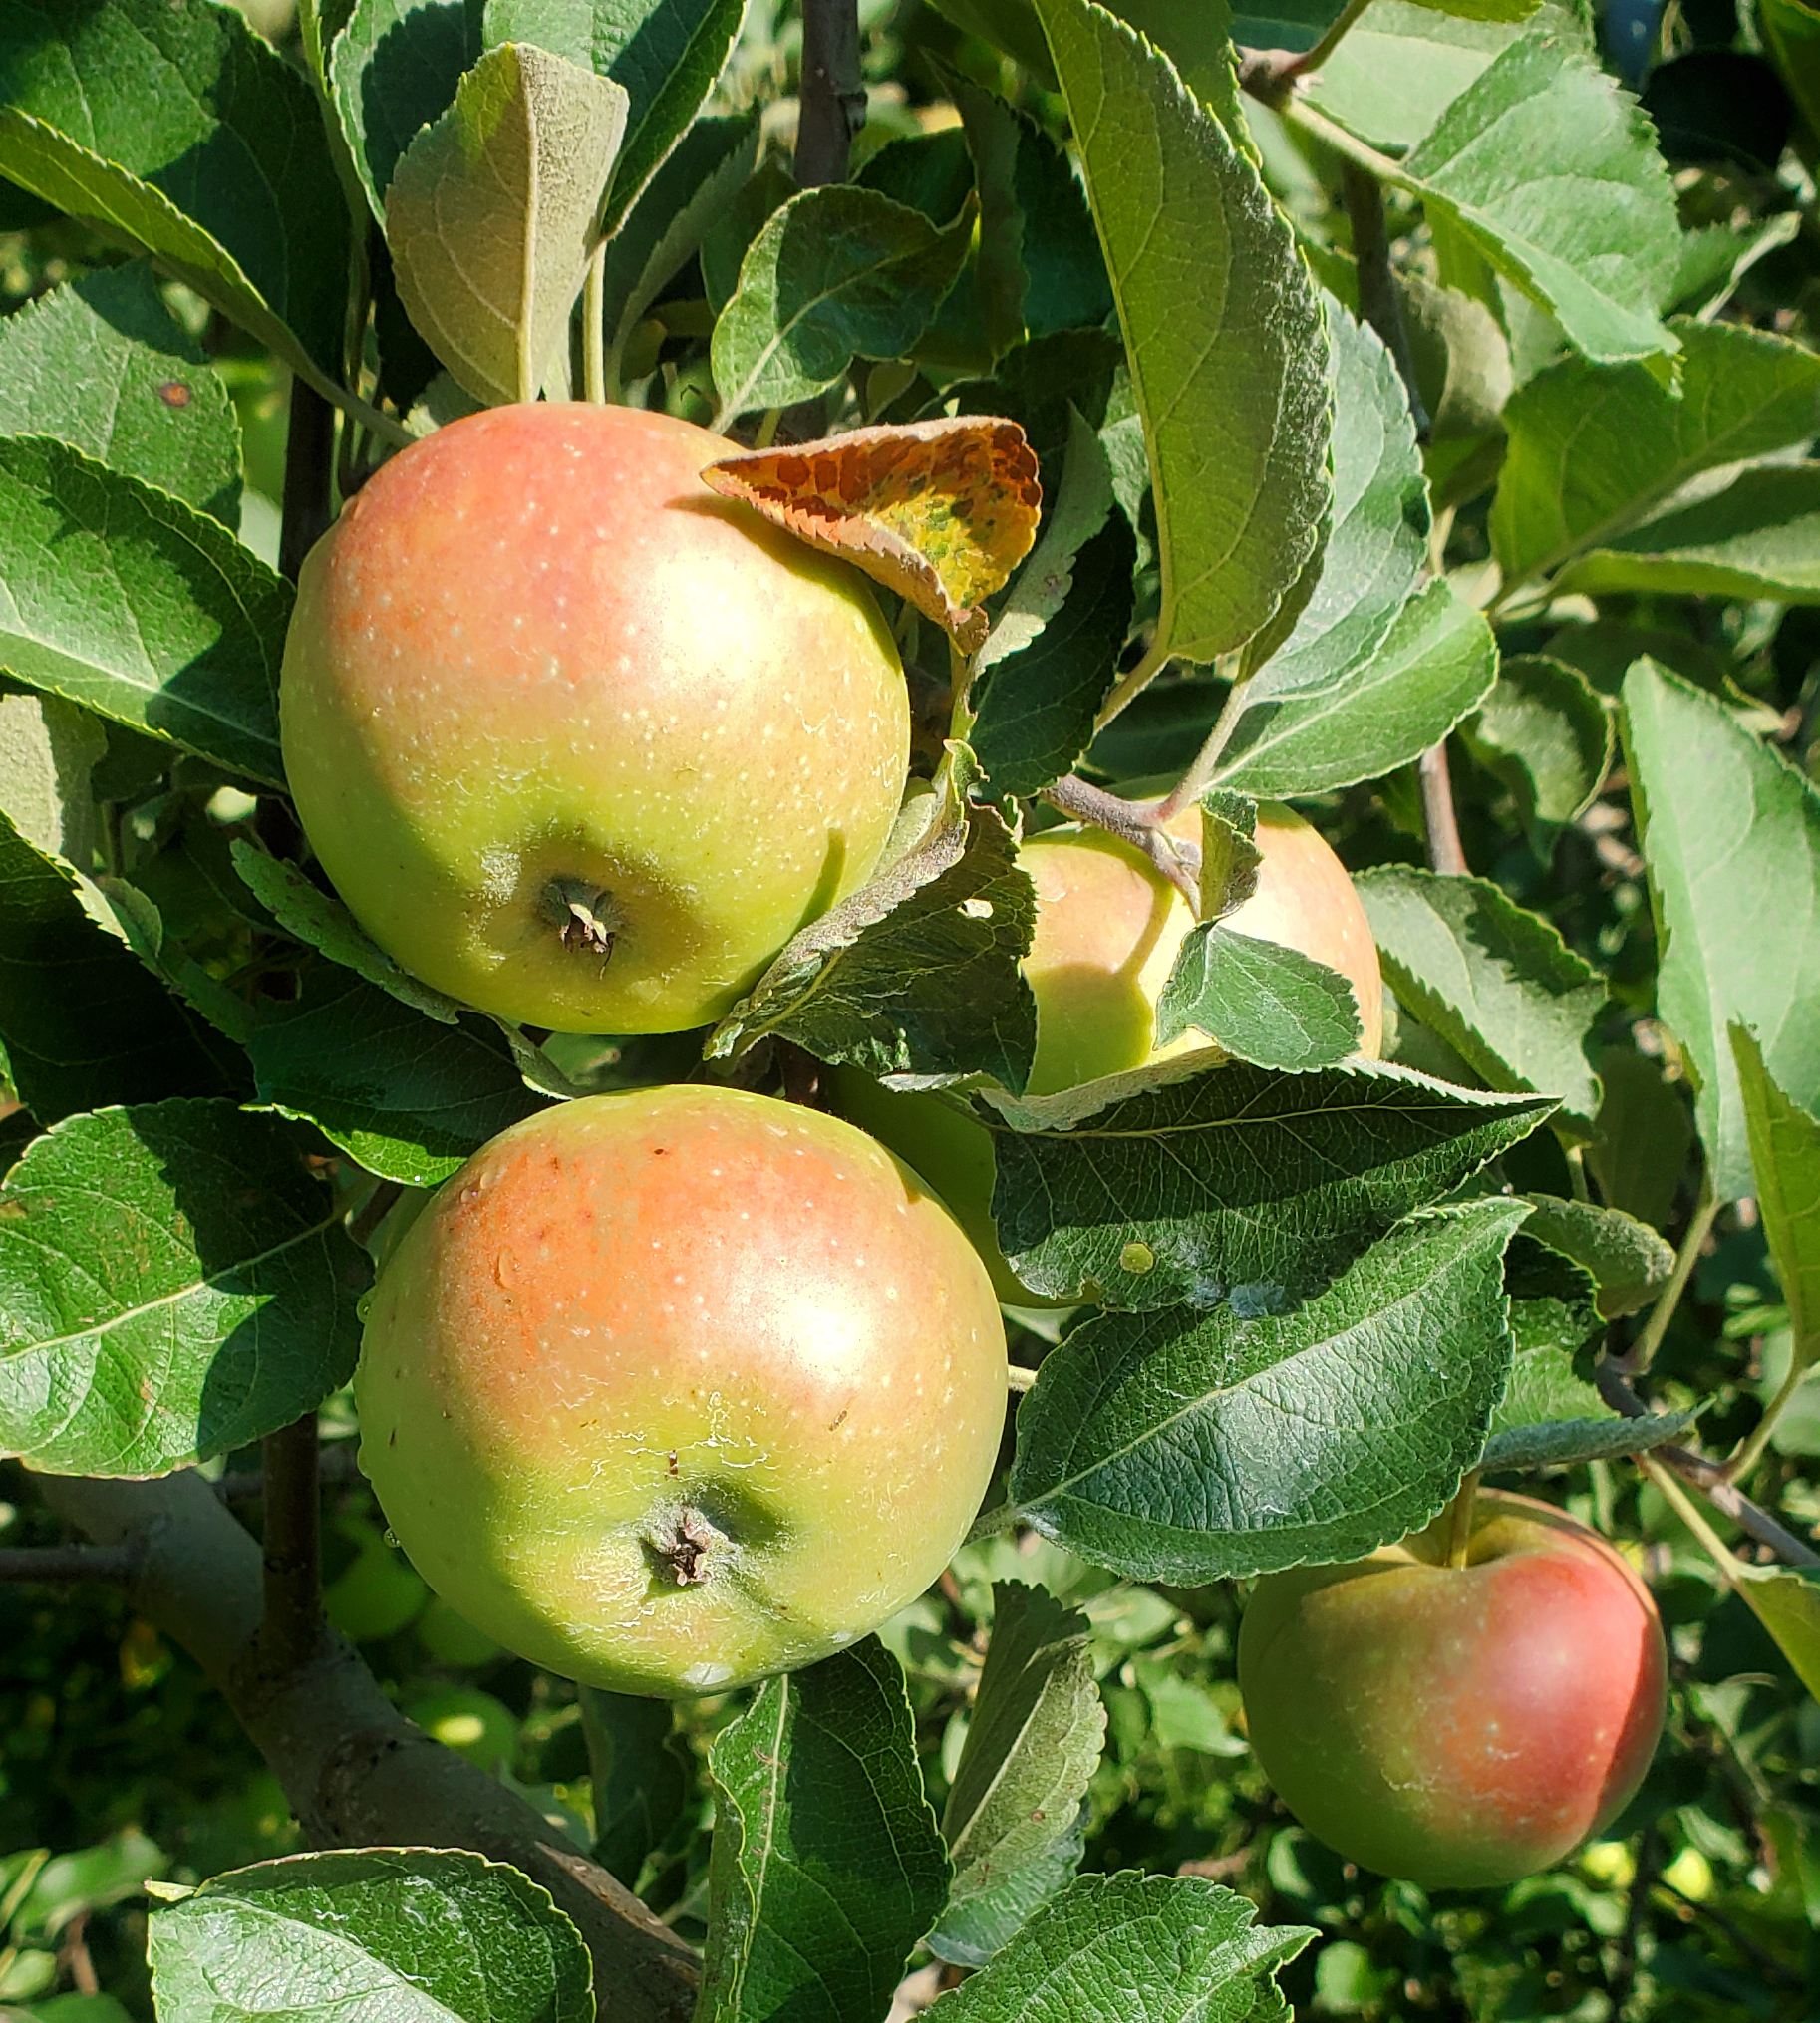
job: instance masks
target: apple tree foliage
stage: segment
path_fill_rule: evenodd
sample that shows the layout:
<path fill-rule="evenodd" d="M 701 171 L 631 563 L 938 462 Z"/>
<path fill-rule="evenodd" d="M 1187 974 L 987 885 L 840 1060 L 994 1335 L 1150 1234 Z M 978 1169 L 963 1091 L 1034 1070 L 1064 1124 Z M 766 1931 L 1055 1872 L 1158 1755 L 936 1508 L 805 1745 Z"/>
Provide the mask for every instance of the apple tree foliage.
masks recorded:
<path fill-rule="evenodd" d="M 1820 21 L 1807 0 L 1661 10 L 1499 0 L 868 0 L 858 9 L 761 0 L 305 0 L 237 13 L 213 0 L 14 0 L 0 11 L 0 1441 L 4 1453 L 0 2011 L 59 2023 L 302 2016 L 882 2020 L 902 1979 L 958 2019 L 1404 2014 L 1798 2018 L 1820 1967 L 1820 362 L 1813 351 Z M 893 601 L 920 719 L 926 818 L 868 889 L 804 932 L 719 1028 L 653 1040 L 555 1039 L 481 1018 L 396 970 L 317 880 L 284 797 L 274 690 L 301 547 L 379 457 L 459 413 L 542 394 L 661 407 L 752 441 L 974 413 L 1017 421 L 1041 458 L 1045 523 L 973 660 Z M 816 1061 L 943 1093 L 993 1133 L 1000 1237 L 1026 1284 L 1073 1311 L 1013 1316 L 1019 1396 L 995 1501 L 940 1589 L 849 1654 L 702 1707 L 620 1700 L 531 1673 L 427 1596 L 351 1471 L 347 1390 L 379 1218 L 519 1117 L 583 1091 L 704 1075 L 799 1089 Z M 1426 1522 L 1477 1475 L 1554 1494 L 1636 1547 L 1673 1636 L 1670 1735 L 1614 1838 L 1509 1892 L 1436 1895 L 1347 1871 L 1273 1809 L 1247 1751 L 1232 1674 L 1240 1583 L 1276 1567 L 1355 1558 Z M 1030 1098 L 1029 887 L 1013 841 L 1083 781 L 1126 797 L 1294 798 L 1356 870 L 1397 1012 L 1383 1064 L 1351 1063 L 1344 1020 L 1300 1029 L 1302 967 L 1261 956 L 1235 1012 L 1184 977 L 1173 1001 L 1235 1055 Z M 866 115 L 841 177 L 793 174 L 793 112 L 831 84 Z M 315 1634 L 318 1567 L 341 1643 Z"/>

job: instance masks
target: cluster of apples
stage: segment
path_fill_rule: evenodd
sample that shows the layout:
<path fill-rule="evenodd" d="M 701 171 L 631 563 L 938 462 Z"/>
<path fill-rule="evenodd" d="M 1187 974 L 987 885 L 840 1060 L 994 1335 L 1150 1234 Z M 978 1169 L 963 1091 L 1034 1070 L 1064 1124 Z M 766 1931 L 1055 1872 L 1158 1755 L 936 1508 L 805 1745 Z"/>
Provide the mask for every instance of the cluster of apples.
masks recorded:
<path fill-rule="evenodd" d="M 375 1287 L 356 1386 L 365 1467 L 393 1530 L 430 1585 L 499 1642 L 563 1676 L 640 1694 L 718 1691 L 822 1657 L 874 1628 L 932 1583 L 965 1536 L 998 1459 L 1007 1391 L 1001 1302 L 1031 1300 L 995 1238 L 991 1136 L 955 1109 L 839 1071 L 832 1114 L 694 1082 L 580 1099 L 531 1117 L 484 1146 L 404 1232 Z M 698 474 L 732 445 L 663 415 L 568 404 L 502 408 L 450 425 L 381 467 L 305 562 L 280 687 L 286 772 L 315 855 L 361 923 L 404 968 L 468 1005 L 550 1030 L 627 1033 L 692 1029 L 723 1015 L 796 930 L 867 880 L 886 843 L 909 765 L 906 691 L 893 641 L 861 579 L 712 492 Z M 1309 1827 L 1362 1863 L 1432 1881 L 1499 1881 L 1556 1859 L 1616 1812 L 1640 1779 L 1662 1719 L 1662 1638 L 1646 1589 L 1609 1545 L 1547 1507 L 1487 1496 L 1467 1553 L 1447 1556 L 1426 1533 L 1351 1568 L 1302 1569 L 1258 1584 L 1239 1651 L 1253 1739 L 1269 1776 Z M 1040 1012 L 1033 1094 L 1067 1087 L 1153 1059 L 1155 1003 L 1193 914 L 1137 852 L 1101 832 L 1062 829 L 1025 846 L 1040 905 L 1027 971 Z M 1380 1046 L 1381 991 L 1369 928 L 1343 865 L 1299 816 L 1261 809 L 1259 889 L 1227 926 L 1301 949 L 1354 984 L 1365 1053 Z"/>

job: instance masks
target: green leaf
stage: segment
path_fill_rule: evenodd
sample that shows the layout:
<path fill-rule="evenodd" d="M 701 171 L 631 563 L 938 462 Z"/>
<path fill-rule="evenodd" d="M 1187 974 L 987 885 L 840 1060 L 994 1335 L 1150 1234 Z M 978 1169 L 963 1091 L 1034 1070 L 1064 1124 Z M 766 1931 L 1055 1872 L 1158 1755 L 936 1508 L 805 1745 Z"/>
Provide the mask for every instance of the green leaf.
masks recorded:
<path fill-rule="evenodd" d="M 1429 420 L 1430 443 L 1475 444 L 1501 426 L 1502 412 L 1513 388 L 1510 343 L 1497 319 L 1485 305 L 1457 288 L 1434 285 L 1419 274 L 1400 270 L 1394 277 L 1417 380 Z"/>
<path fill-rule="evenodd" d="M 595 1859 L 630 1888 L 638 1889 L 645 1863 L 669 1842 L 675 1831 L 693 1826 L 697 1794 L 697 1764 L 686 1737 L 677 1729 L 675 1704 L 583 1686 L 578 1691 L 594 1793 Z"/>
<path fill-rule="evenodd" d="M 0 1191 L 0 1447 L 43 1472 L 111 1476 L 153 1476 L 256 1440 L 314 1407 L 352 1373 L 360 1332 L 355 1305 L 370 1274 L 367 1260 L 347 1237 L 334 1197 L 307 1169 L 298 1135 L 274 1119 L 249 1116 L 227 1102 L 179 1101 L 73 1116 L 32 1142 Z"/>
<path fill-rule="evenodd" d="M 1719 1199 L 1739 1199 L 1753 1190 L 1746 1120 L 1728 1028 L 1740 1023 L 1755 1035 L 1767 1075 L 1799 1106 L 1812 1111 L 1820 1100 L 1820 795 L 1787 761 L 1743 730 L 1727 707 L 1645 660 L 1634 666 L 1624 683 L 1625 740 L 1662 954 L 1658 984 L 1658 1013 L 1684 1046 L 1698 1077 L 1695 1115 Z"/>
<path fill-rule="evenodd" d="M 1595 797 L 1609 770 L 1617 736 L 1612 715 L 1585 677 L 1563 663 L 1539 655 L 1504 659 L 1495 684 L 1478 711 L 1460 728 L 1475 757 L 1511 791 L 1526 829 L 1534 836 L 1539 825 L 1552 826 L 1572 821 Z"/>
<path fill-rule="evenodd" d="M 291 587 L 237 542 L 219 523 L 170 496 L 46 437 L 0 438 L 0 666 L 25 684 L 201 754 L 226 769 L 266 783 L 282 783 L 275 689 L 292 599 Z"/>
<path fill-rule="evenodd" d="M 611 384 L 618 381 L 617 362 L 633 330 L 667 284 L 697 250 L 705 233 L 750 179 L 757 164 L 759 142 L 759 110 L 756 106 L 743 116 L 699 119 L 678 144 L 607 244 L 602 275 L 602 315 Z"/>
<path fill-rule="evenodd" d="M 1036 1862 L 1069 1832 L 1101 1752 L 1106 1720 L 1095 1682 L 1087 1619 L 1039 1589 L 995 1581 L 993 1627 L 966 1740 L 950 1789 L 941 1827 L 956 1869 L 948 1909 L 956 1910 L 1001 1885 L 1007 1878 Z"/>
<path fill-rule="evenodd" d="M 1361 1033 L 1357 1002 L 1349 980 L 1297 950 L 1226 929 L 1216 920 L 1199 922 L 1186 937 L 1157 1004 L 1156 1044 L 1166 1047 L 1192 1027 L 1218 1043 L 1226 1053 L 1261 1067 L 1306 1070 L 1335 1063 L 1358 1049 Z"/>
<path fill-rule="evenodd" d="M 1242 1895 L 1197 1878 L 1123 1874 L 1082 1876 L 1040 1911 L 988 1966 L 942 1998 L 949 2023 L 1270 2023 L 1287 2012 L 1273 1977 L 1316 1933 L 1294 1925 L 1255 1926 L 1256 1906 Z"/>
<path fill-rule="evenodd" d="M 216 1095 L 231 1087 L 230 1074 L 207 1039 L 124 944 L 96 922 L 84 904 L 73 869 L 22 840 L 11 821 L 0 813 L 0 1033 L 8 1073 L 21 1099 L 42 1125 L 107 1104 L 155 1102 L 167 1096 Z"/>
<path fill-rule="evenodd" d="M 799 192 L 770 214 L 746 253 L 736 293 L 716 322 L 711 348 L 712 372 L 721 397 L 720 425 L 754 409 L 779 407 L 808 399 L 840 381 L 855 358 L 888 359 L 906 356 L 928 325 L 965 264 L 974 230 L 970 213 L 940 231 L 922 213 L 865 188 L 831 185 Z"/>
<path fill-rule="evenodd" d="M 922 1786 L 902 1671 L 874 1637 L 843 1653 L 760 1685 L 748 1710 L 720 1733 L 709 1754 L 718 1805 L 710 1875 L 709 1937 L 697 2023 L 802 2014 L 840 2023 L 875 2023 L 887 2010 L 911 1947 L 932 1924 L 945 1898 L 951 1869 Z"/>
<path fill-rule="evenodd" d="M 1026 339 L 1104 325 L 1113 308 L 1111 287 L 1086 200 L 1062 150 L 1031 119 L 959 74 L 945 74 L 945 81 L 963 120 L 981 200 L 979 282 L 986 328 L 995 352 L 1003 353 Z"/>
<path fill-rule="evenodd" d="M 1639 1417 L 1610 1416 L 1601 1418 L 1534 1422 L 1495 1435 L 1487 1442 L 1480 1466 L 1486 1472 L 1527 1472 L 1581 1466 L 1593 1461 L 1609 1461 L 1648 1451 L 1683 1438 L 1694 1419 L 1691 1413 L 1654 1413 Z"/>
<path fill-rule="evenodd" d="M 1694 1135 L 1684 1088 L 1667 1080 L 1661 1064 L 1626 1044 L 1602 1047 L 1595 1062 L 1604 1092 L 1597 1121 L 1599 1134 L 1585 1154 L 1604 1202 L 1659 1230 L 1668 1224 Z"/>
<path fill-rule="evenodd" d="M 359 2015 L 403 2023 L 485 2018 L 487 2023 L 588 2023 L 594 2014 L 589 1954 L 573 1924 L 543 1889 L 515 1869 L 457 1850 L 377 1850 L 300 1855 L 217 1876 L 180 1900 L 153 1911 L 148 1946 L 159 2016 L 171 2023 L 267 2023 L 278 2017 Z"/>
<path fill-rule="evenodd" d="M 328 59 L 329 96 L 375 219 L 385 225 L 387 193 L 400 162 L 420 130 L 439 121 L 453 104 L 463 75 L 479 59 L 481 48 L 473 9 L 462 0 L 355 0 L 343 28 L 335 38 Z"/>
<path fill-rule="evenodd" d="M 1085 1559 L 1138 1579 L 1192 1585 L 1317 1562 L 1349 1562 L 1427 1523 L 1478 1459 L 1512 1360 L 1501 1260 L 1527 1204 L 1493 1200 L 1404 1223 L 1364 1254 L 1326 1290 L 1292 1311 L 1242 1315 L 1234 1306 L 1098 1316 L 1077 1327 L 1048 1356 L 1021 1407 L 1009 1496 L 1019 1518 Z"/>
<path fill-rule="evenodd" d="M 968 735 L 995 798 L 1030 797 L 1071 770 L 1091 742 L 1096 713 L 1113 686 L 1132 611 L 1136 540 L 1125 517 L 1113 511 L 1109 474 L 1098 438 L 1070 408 L 1072 431 L 1062 486 L 1036 552 L 1018 578 L 992 633 L 975 661 L 976 720 Z"/>
<path fill-rule="evenodd" d="M 1751 1567 L 1734 1563 L 1728 1573 L 1734 1587 L 1773 1638 L 1810 1694 L 1820 1700 L 1820 1574 L 1787 1568 Z"/>
<path fill-rule="evenodd" d="M 1771 1079 L 1755 1036 L 1735 1021 L 1727 1032 L 1737 1071 L 1761 1223 L 1789 1314 L 1793 1372 L 1805 1371 L 1820 1361 L 1820 1118 L 1793 1100 Z"/>
<path fill-rule="evenodd" d="M 1820 432 L 1820 358 L 1790 341 L 1734 324 L 1706 324 L 1678 318 L 1670 326 L 1681 344 L 1679 391 L 1672 394 L 1644 366 L 1600 366 L 1573 356 L 1537 375 L 1512 395 L 1503 415 L 1509 441 L 1489 524 L 1495 554 L 1507 588 L 1558 568 L 1582 551 L 1606 547 L 1702 472 L 1804 443 Z"/>
<path fill-rule="evenodd" d="M 453 107 L 408 146 L 387 195 L 387 233 L 401 298 L 415 325 L 461 386 L 483 404 L 530 400 L 548 383 L 566 391 L 569 319 L 598 230 L 600 206 L 625 129 L 627 101 L 623 89 L 540 49 L 508 45 L 488 52 L 462 80 Z"/>
<path fill-rule="evenodd" d="M 1045 486 L 1043 530 L 1036 549 L 1009 588 L 986 643 L 975 658 L 969 706 L 978 713 L 986 676 L 993 666 L 1028 647 L 1067 602 L 1074 557 L 1103 526 L 1114 505 L 1111 470 L 1100 436 L 1071 401 L 1067 404 L 1065 452 L 1060 483 Z"/>
<path fill-rule="evenodd" d="M 1775 598 L 1802 604 L 1820 603 L 1820 465 L 1806 463 L 1745 467 L 1725 489 L 1659 515 L 1567 565 L 1555 580 L 1555 588 L 1599 595 L 1621 590 L 1712 597 Z"/>
<path fill-rule="evenodd" d="M 992 1209 L 1001 1244 L 1021 1281 L 1047 1299 L 1072 1300 L 1089 1283 L 1112 1304 L 1142 1309 L 1230 1302 L 1240 1315 L 1278 1312 L 1320 1288 L 1413 1209 L 1437 1200 L 1534 1127 L 1552 1106 L 1544 1101 L 1471 1093 L 1392 1066 L 1360 1063 L 1289 1076 L 1235 1062 L 1209 1069 L 1203 1056 L 1189 1055 L 1055 1096 L 1019 1101 L 990 1094 L 975 1099 L 975 1113 L 992 1128 L 998 1176 Z"/>
<path fill-rule="evenodd" d="M 1596 1283 L 1599 1317 L 1609 1319 L 1638 1310 L 1649 1303 L 1668 1281 L 1674 1262 L 1673 1250 L 1652 1227 L 1619 1209 L 1556 1196 L 1531 1194 L 1532 1213 L 1524 1233 L 1584 1267 Z"/>
<path fill-rule="evenodd" d="M 1498 273 L 1558 320 L 1573 346 L 1591 359 L 1610 362 L 1673 354 L 1677 341 L 1656 315 L 1678 267 L 1679 233 L 1671 185 L 1647 117 L 1582 50 L 1543 26 L 1513 43 L 1452 102 L 1395 170 L 1395 182 L 1462 232 Z"/>
<path fill-rule="evenodd" d="M 271 856 L 240 838 L 231 842 L 232 865 L 248 889 L 280 924 L 297 938 L 414 1009 L 444 1024 L 455 1025 L 464 1009 L 455 1001 L 411 977 L 368 937 L 339 898 L 317 886 L 299 867 Z"/>
<path fill-rule="evenodd" d="M 1811 134 L 1820 135 L 1820 11 L 1808 0 L 1757 0 L 1755 23 L 1764 44 Z"/>
<path fill-rule="evenodd" d="M 305 76 L 250 30 L 234 10 L 197 0 L 39 0 L 0 11 L 0 67 L 8 101 L 0 110 L 0 172 L 73 215 L 148 252 L 322 389 L 340 381 L 349 255 L 347 214 L 317 100 Z"/>
<path fill-rule="evenodd" d="M 1263 708 L 1272 700 L 1327 689 L 1368 666 L 1415 589 L 1425 559 L 1429 517 L 1426 487 L 1407 393 L 1382 341 L 1329 296 L 1326 300 L 1335 421 L 1332 448 L 1334 491 L 1333 515 L 1313 592 L 1285 641 L 1255 671 L 1246 657 L 1248 707 Z"/>
<path fill-rule="evenodd" d="M 740 31 L 745 0 L 486 0 L 483 36 L 488 49 L 510 42 L 529 43 L 551 51 L 624 88 L 630 102 L 625 137 L 602 222 L 607 235 L 615 230 L 698 114 L 724 68 Z"/>
<path fill-rule="evenodd" d="M 1439 10 L 1407 0 L 1373 0 L 1304 87 L 1312 102 L 1356 135 L 1379 146 L 1402 150 L 1420 142 L 1447 109 L 1521 33 L 1506 20 L 1467 18 L 1478 10 L 1463 7 Z M 1306 49 L 1341 11 L 1329 0 L 1302 0 L 1328 17 L 1306 41 L 1259 42 L 1235 30 L 1235 38 L 1249 47 Z"/>
<path fill-rule="evenodd" d="M 1224 126 L 1185 90 L 1169 61 L 1092 0 L 1036 0 L 1066 100 L 1125 338 L 1152 477 L 1161 568 L 1161 601 L 1151 657 L 1210 661 L 1267 626 L 1303 574 L 1332 495 L 1327 463 L 1332 419 L 1320 308 L 1290 228 Z"/>
<path fill-rule="evenodd" d="M 1366 664 L 1341 670 L 1297 692 L 1265 695 L 1242 709 L 1213 776 L 1213 782 L 1265 799 L 1307 794 L 1381 776 L 1413 760 L 1483 701 L 1496 677 L 1496 641 L 1483 617 L 1458 597 L 1445 580 L 1436 580 L 1409 599 Z"/>
<path fill-rule="evenodd" d="M 1519 907 L 1490 881 L 1389 866 L 1366 872 L 1356 883 L 1378 945 L 1386 981 L 1416 1016 L 1462 1056 L 1489 1088 L 1538 1091 L 1560 1098 L 1562 1119 L 1591 1129 L 1600 1093 L 1584 1048 L 1607 1001 L 1604 979 L 1565 945 L 1551 923 Z"/>
<path fill-rule="evenodd" d="M 965 1898 L 952 1897 L 939 1922 L 923 1941 L 936 1958 L 964 1967 L 984 1967 L 1038 1911 L 1074 1878 L 1084 1855 L 1087 1808 L 1077 1810 L 1071 1825 L 1038 1855 L 1015 1870 L 999 1876 Z"/>
<path fill-rule="evenodd" d="M 232 527 L 238 523 L 241 491 L 239 423 L 223 382 L 167 310 L 149 262 L 90 272 L 24 306 L 0 324 L 0 435 L 49 435 L 68 442 L 98 462 L 166 492 Z"/>
<path fill-rule="evenodd" d="M 262 1001 L 248 1045 L 260 1100 L 289 1116 L 309 1120 L 368 1171 L 408 1186 L 437 1187 L 504 1127 L 546 1106 L 546 1098 L 527 1087 L 508 1043 L 495 1026 L 469 1013 L 455 1026 L 429 1025 L 418 1012 L 344 970 L 318 963 L 304 973 L 302 994 L 292 1002 Z"/>
<path fill-rule="evenodd" d="M 0 810 L 29 844 L 49 856 L 61 856 L 70 864 L 95 862 L 99 828 L 93 773 L 108 751 L 104 726 L 94 715 L 53 698 L 17 690 L 0 678 Z"/>
<path fill-rule="evenodd" d="M 880 873 L 792 940 L 750 993 L 710 1034 L 707 1058 L 736 1057 L 765 1035 L 788 1039 L 830 1062 L 851 1061 L 870 1072 L 941 1081 L 982 1073 L 1021 1091 L 1035 1051 L 1036 1003 L 1017 966 L 1029 950 L 1036 900 L 1002 817 L 993 809 L 967 806 L 952 783 L 947 792 L 910 805 Z M 901 827 L 921 817 L 928 830 L 906 849 Z"/>

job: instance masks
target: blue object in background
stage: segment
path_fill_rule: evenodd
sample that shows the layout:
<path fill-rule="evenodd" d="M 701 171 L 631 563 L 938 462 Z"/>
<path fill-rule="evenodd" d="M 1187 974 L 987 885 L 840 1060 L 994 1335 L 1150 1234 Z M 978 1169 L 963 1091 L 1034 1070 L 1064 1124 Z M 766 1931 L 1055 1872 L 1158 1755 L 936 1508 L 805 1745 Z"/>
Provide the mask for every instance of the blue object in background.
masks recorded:
<path fill-rule="evenodd" d="M 1648 74 L 1657 48 L 1665 0 L 1608 0 L 1601 19 L 1601 38 L 1608 60 L 1629 87 L 1639 90 Z"/>

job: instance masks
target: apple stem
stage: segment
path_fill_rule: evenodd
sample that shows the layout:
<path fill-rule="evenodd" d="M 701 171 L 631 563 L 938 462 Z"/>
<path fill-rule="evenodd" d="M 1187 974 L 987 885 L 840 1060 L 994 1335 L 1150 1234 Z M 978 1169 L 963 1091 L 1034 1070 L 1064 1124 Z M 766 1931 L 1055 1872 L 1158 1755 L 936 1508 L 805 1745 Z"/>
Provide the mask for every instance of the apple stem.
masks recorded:
<path fill-rule="evenodd" d="M 1166 822 L 1184 807 L 1199 800 L 1211 783 L 1231 733 L 1248 706 L 1249 677 L 1240 672 L 1235 675 L 1217 720 L 1190 766 L 1159 806 L 1158 819 Z"/>
<path fill-rule="evenodd" d="M 1007 1378 L 1008 1388 L 1011 1392 L 1020 1393 L 1029 1392 L 1037 1379 L 1038 1371 L 1015 1363 L 1007 1363 Z"/>
<path fill-rule="evenodd" d="M 1476 1469 L 1466 1472 L 1448 1509 L 1448 1535 L 1447 1566 L 1460 1570 L 1467 1566 L 1471 1540 L 1476 1494 L 1481 1475 Z"/>
<path fill-rule="evenodd" d="M 1158 873 L 1181 892 L 1198 919 L 1200 896 L 1200 849 L 1190 841 L 1172 836 L 1158 824 L 1157 808 L 1161 805 L 1124 800 L 1070 773 L 1043 791 L 1042 798 L 1065 814 L 1101 827 L 1145 856 Z"/>

